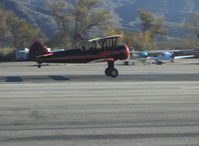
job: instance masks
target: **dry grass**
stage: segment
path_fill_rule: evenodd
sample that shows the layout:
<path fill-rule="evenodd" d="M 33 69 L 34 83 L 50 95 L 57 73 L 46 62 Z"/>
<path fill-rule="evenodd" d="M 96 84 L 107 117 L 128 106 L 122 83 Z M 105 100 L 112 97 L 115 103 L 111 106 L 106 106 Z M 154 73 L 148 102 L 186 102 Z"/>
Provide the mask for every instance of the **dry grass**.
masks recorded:
<path fill-rule="evenodd" d="M 11 61 L 15 60 L 15 49 L 13 48 L 0 48 L 0 62 L 3 61 Z"/>
<path fill-rule="evenodd" d="M 15 49 L 13 48 L 0 48 L 0 56 L 7 56 L 14 53 L 15 51 Z"/>

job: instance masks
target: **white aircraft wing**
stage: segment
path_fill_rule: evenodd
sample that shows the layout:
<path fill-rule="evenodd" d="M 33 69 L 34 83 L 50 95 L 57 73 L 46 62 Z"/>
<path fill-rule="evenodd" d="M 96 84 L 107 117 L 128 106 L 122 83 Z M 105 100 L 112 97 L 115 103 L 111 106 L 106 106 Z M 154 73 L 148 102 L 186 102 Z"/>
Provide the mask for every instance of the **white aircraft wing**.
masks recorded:
<path fill-rule="evenodd" d="M 186 56 L 175 56 L 174 59 L 179 59 L 192 58 L 195 56 L 193 55 L 188 55 Z"/>
<path fill-rule="evenodd" d="M 101 40 L 108 39 L 121 38 L 123 36 L 121 35 L 111 35 L 113 36 L 100 37 L 88 40 L 90 42 L 97 41 Z"/>
<path fill-rule="evenodd" d="M 182 51 L 188 53 L 194 53 L 192 54 L 199 53 L 199 51 L 188 50 L 184 50 L 186 51 Z"/>

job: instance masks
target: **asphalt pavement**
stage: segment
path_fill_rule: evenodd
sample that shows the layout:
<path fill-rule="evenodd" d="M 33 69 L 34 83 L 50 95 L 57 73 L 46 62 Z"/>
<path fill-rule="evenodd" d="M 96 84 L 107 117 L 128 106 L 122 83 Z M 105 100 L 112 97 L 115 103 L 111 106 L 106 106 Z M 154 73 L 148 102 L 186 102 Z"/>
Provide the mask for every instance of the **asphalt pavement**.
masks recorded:
<path fill-rule="evenodd" d="M 31 62 L 0 63 L 0 146 L 61 146 L 65 145 L 70 146 L 151 146 L 199 146 L 199 67 L 196 59 L 192 62 L 178 62 L 174 64 L 154 65 L 146 65 L 124 66 L 119 63 L 116 67 L 120 73 L 119 77 L 114 79 L 104 76 L 104 70 L 107 64 L 101 63 L 97 64 L 75 65 L 46 65 L 39 69 Z"/>

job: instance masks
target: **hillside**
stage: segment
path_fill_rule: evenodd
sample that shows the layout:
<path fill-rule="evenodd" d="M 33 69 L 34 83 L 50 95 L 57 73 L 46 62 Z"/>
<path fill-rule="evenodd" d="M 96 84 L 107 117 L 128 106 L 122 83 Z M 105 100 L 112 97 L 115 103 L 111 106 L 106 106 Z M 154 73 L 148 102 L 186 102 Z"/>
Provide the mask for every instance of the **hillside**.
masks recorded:
<path fill-rule="evenodd" d="M 155 13 L 156 15 L 164 17 L 167 22 L 165 25 L 168 29 L 171 36 L 182 36 L 184 32 L 182 25 L 188 18 L 192 12 L 199 12 L 199 0 L 101 0 L 101 7 L 107 7 L 110 11 L 113 16 L 113 21 L 116 26 L 128 31 L 138 31 L 140 28 L 140 23 L 138 17 L 137 11 L 141 9 L 146 9 Z M 22 18 L 27 20 L 31 23 L 37 25 L 46 35 L 51 36 L 56 30 L 56 24 L 45 8 L 47 0 L 1 0 L 0 3 L 3 4 L 6 9 L 13 10 L 16 15 Z"/>
<path fill-rule="evenodd" d="M 56 24 L 54 20 L 52 18 L 49 13 L 45 8 L 46 2 L 48 0 L 36 0 L 38 1 L 30 0 L 1 0 L 0 3 L 1 4 L 3 5 L 5 9 L 10 10 L 12 10 L 15 14 L 17 16 L 28 21 L 30 23 L 37 26 L 39 28 L 48 36 L 52 36 L 53 34 L 56 30 Z"/>
<path fill-rule="evenodd" d="M 169 30 L 169 34 L 173 36 L 179 36 L 183 35 L 184 31 L 183 25 L 187 20 L 190 16 L 191 13 L 195 12 L 199 12 L 199 1 L 197 0 L 131 0 L 127 1 L 123 0 L 116 0 L 118 1 L 112 0 L 103 0 L 103 3 L 110 8 L 112 12 L 116 17 L 113 18 L 119 18 L 119 19 L 115 21 L 124 29 L 129 30 L 133 30 L 135 31 L 140 29 L 140 22 L 138 18 L 138 14 L 137 11 L 141 9 L 145 9 L 151 11 L 157 15 L 157 16 L 164 17 L 166 21 L 167 21 L 165 25 L 168 29 Z"/>

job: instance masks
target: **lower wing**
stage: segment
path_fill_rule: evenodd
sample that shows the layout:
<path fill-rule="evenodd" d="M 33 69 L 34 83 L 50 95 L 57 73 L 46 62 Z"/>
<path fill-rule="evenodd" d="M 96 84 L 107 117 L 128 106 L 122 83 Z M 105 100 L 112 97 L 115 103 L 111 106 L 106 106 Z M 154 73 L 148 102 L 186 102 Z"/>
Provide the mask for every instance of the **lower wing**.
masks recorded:
<path fill-rule="evenodd" d="M 192 58 L 195 56 L 193 55 L 189 55 L 187 56 L 175 56 L 174 59 L 179 59 Z"/>
<path fill-rule="evenodd" d="M 114 61 L 114 59 L 112 58 L 107 58 L 105 59 L 100 59 L 92 61 L 89 63 L 94 63 L 103 62 Z"/>

